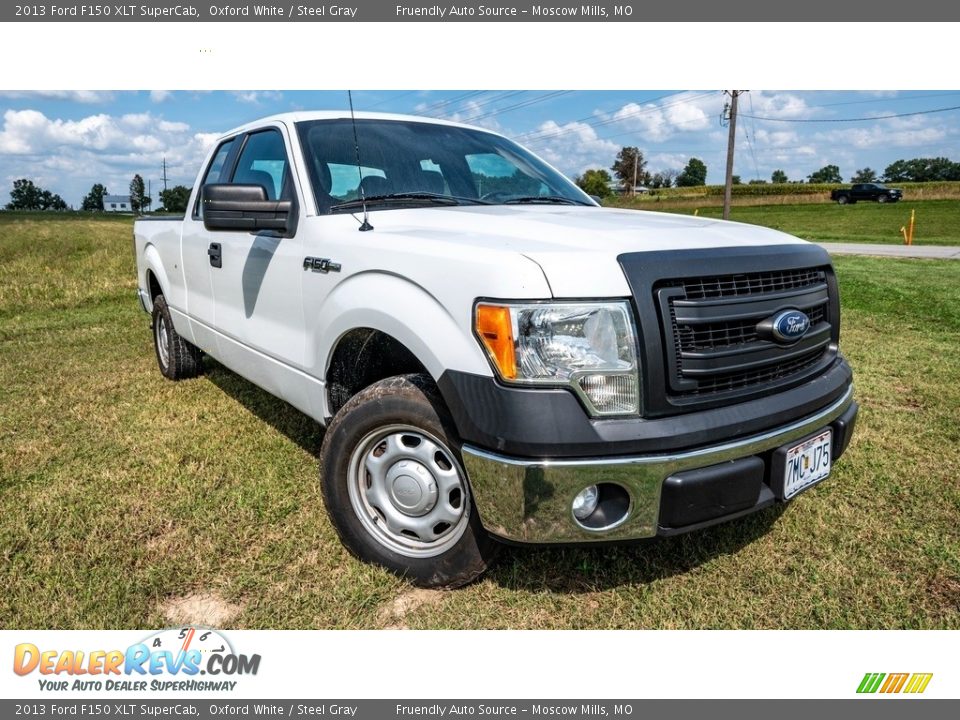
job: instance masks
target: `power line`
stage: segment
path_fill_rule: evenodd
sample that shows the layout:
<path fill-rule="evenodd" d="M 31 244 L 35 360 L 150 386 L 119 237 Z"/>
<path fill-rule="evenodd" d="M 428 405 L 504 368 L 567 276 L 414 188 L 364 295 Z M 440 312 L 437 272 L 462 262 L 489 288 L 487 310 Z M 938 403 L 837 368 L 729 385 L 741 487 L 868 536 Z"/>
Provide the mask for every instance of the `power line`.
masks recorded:
<path fill-rule="evenodd" d="M 556 131 L 544 131 L 532 130 L 517 136 L 517 139 L 521 141 L 535 139 L 537 135 L 546 134 L 552 134 Z M 686 91 L 677 91 L 645 101 L 645 105 L 640 108 L 644 110 L 649 110 L 649 105 L 664 99 L 685 93 Z M 598 119 L 594 113 L 590 115 L 567 122 L 566 124 L 577 123 L 585 123 L 590 124 L 589 121 L 598 121 L 604 118 Z"/>
<path fill-rule="evenodd" d="M 917 100 L 923 100 L 932 98 L 956 96 L 960 94 L 960 92 L 946 92 L 932 94 L 890 97 L 871 98 L 869 99 L 850 101 L 845 101 L 809 106 L 811 108 L 821 108 L 852 105 L 877 103 L 898 102 Z"/>
<path fill-rule="evenodd" d="M 572 128 L 568 129 L 564 129 L 560 132 L 526 141 L 522 141 L 526 146 L 539 147 L 536 143 L 541 143 L 569 133 L 575 132 L 580 128 Z M 642 128 L 600 136 L 595 137 L 595 141 L 603 141 L 626 136 L 632 136 L 641 135 L 644 131 Z M 675 128 L 681 126 L 690 124 L 703 122 L 704 118 L 699 117 L 671 123 L 671 128 Z"/>
<path fill-rule="evenodd" d="M 677 102 L 654 106 L 643 106 L 636 111 L 613 117 L 600 119 L 594 122 L 579 123 L 581 121 L 573 121 L 566 124 L 582 124 L 595 129 L 601 127 L 618 123 L 691 102 L 695 100 L 715 94 L 715 90 L 686 98 Z M 556 130 L 541 131 L 538 135 L 526 137 L 521 136 L 518 138 L 521 142 L 528 143 L 551 139 L 579 131 L 580 127 L 561 127 Z M 695 122 L 700 122 L 703 118 L 694 118 L 690 120 L 671 123 L 675 126 Z M 637 134 L 638 129 L 597 139 L 606 139 L 626 134 Z"/>
<path fill-rule="evenodd" d="M 585 122 L 588 118 L 572 121 L 566 125 L 581 123 L 593 128 L 605 126 L 642 116 L 673 107 L 685 104 L 716 93 L 712 91 L 691 96 L 676 102 L 653 106 L 648 103 L 634 111 L 613 117 L 596 119 L 592 122 Z M 526 137 L 525 141 L 548 139 L 572 132 L 576 132 L 578 128 L 561 128 L 557 130 L 542 131 L 532 137 Z M 663 98 L 682 93 L 674 93 Z M 699 121 L 700 117 L 693 120 Z"/>
<path fill-rule="evenodd" d="M 365 107 L 365 109 L 368 110 L 386 103 L 394 102 L 400 99 L 420 92 L 419 90 L 411 90 L 394 95 L 380 100 Z"/>
<path fill-rule="evenodd" d="M 743 117 L 749 117 L 757 120 L 774 122 L 795 123 L 828 123 L 861 122 L 914 116 L 960 110 L 960 105 L 950 107 L 904 113 L 881 115 L 869 117 L 849 118 L 779 118 L 742 114 Z"/>
<path fill-rule="evenodd" d="M 486 99 L 481 102 L 471 103 L 470 110 L 477 110 L 482 107 L 485 107 L 497 102 L 519 95 L 525 94 L 528 91 L 507 91 Z"/>
<path fill-rule="evenodd" d="M 572 93 L 574 91 L 556 91 L 501 108 L 476 116 L 469 118 L 469 121 L 473 122 L 495 116 L 518 109 L 528 107 L 555 98 Z"/>
<path fill-rule="evenodd" d="M 471 97 L 475 97 L 479 95 L 485 94 L 490 91 L 478 90 L 466 92 L 447 99 L 430 104 L 419 111 L 423 114 L 433 112 L 449 105 Z"/>

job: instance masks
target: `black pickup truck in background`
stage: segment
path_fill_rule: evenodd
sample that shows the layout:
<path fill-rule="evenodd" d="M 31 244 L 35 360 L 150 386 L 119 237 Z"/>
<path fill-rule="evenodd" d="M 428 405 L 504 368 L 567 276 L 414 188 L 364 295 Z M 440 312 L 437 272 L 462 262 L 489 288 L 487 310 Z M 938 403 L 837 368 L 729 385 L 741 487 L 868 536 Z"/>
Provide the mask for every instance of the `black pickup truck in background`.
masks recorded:
<path fill-rule="evenodd" d="M 888 188 L 878 183 L 854 184 L 850 189 L 836 189 L 831 192 L 831 200 L 835 200 L 839 204 L 851 204 L 861 201 L 875 201 L 881 203 L 896 202 L 902 199 L 903 194 L 902 190 Z"/>

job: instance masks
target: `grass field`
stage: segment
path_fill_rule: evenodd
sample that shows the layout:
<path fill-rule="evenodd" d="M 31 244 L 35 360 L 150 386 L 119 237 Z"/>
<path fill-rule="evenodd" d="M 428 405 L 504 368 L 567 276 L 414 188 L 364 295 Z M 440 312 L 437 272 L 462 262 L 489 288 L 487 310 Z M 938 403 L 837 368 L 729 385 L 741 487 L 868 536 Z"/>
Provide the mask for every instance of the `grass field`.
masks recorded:
<path fill-rule="evenodd" d="M 908 224 L 912 209 L 916 212 L 914 245 L 960 245 L 960 200 L 903 201 L 895 204 L 861 203 L 841 207 L 835 203 L 760 204 L 743 205 L 738 198 L 731 209 L 731 220 L 771 227 L 809 240 L 899 244 L 904 244 L 900 228 Z M 692 203 L 638 201 L 632 203 L 630 199 L 619 199 L 609 204 L 638 209 L 693 214 L 696 210 L 700 216 L 721 218 L 722 208 L 716 205 L 705 207 Z"/>
<path fill-rule="evenodd" d="M 960 353 L 960 263 L 843 257 L 836 261 L 844 300 L 844 350 L 854 366 L 862 412 L 856 439 L 829 481 L 800 497 L 785 511 L 773 510 L 698 534 L 638 546 L 595 549 L 507 549 L 486 579 L 456 592 L 419 591 L 377 568 L 358 563 L 339 545 L 324 513 L 317 481 L 317 453 L 323 432 L 307 418 L 212 362 L 199 380 L 171 384 L 158 373 L 146 317 L 136 304 L 129 220 L 62 217 L 38 219 L 0 213 L 0 582 L 0 628 L 128 628 L 196 621 L 230 627 L 291 628 L 960 628 Z"/>

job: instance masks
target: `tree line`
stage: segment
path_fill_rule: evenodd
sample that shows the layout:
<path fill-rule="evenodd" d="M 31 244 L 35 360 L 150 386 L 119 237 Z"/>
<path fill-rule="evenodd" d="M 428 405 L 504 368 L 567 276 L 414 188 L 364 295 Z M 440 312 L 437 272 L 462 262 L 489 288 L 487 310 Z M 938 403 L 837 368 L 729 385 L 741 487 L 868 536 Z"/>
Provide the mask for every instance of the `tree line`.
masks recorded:
<path fill-rule="evenodd" d="M 44 189 L 28 178 L 14 180 L 10 194 L 11 200 L 5 206 L 5 210 L 38 211 L 64 211 L 72 209 L 61 196 Z M 192 189 L 182 185 L 177 185 L 159 192 L 159 196 L 164 212 L 178 213 L 185 212 Z M 135 214 L 149 210 L 152 205 L 152 199 L 147 193 L 142 176 L 136 173 L 129 186 L 129 193 L 131 209 Z M 100 183 L 95 183 L 81 202 L 80 210 L 99 213 L 104 211 L 104 197 L 109 194 L 107 187 Z"/>
<path fill-rule="evenodd" d="M 662 188 L 701 186 L 706 184 L 707 166 L 698 158 L 691 158 L 681 172 L 671 169 L 650 172 L 642 151 L 636 147 L 622 147 L 609 171 L 603 168 L 588 169 L 574 179 L 577 185 L 589 194 L 604 198 L 614 193 L 617 186 L 623 192 L 632 192 L 635 185 L 655 190 Z M 901 159 L 892 163 L 881 173 L 869 167 L 857 169 L 849 179 L 849 183 L 892 182 L 913 182 L 960 181 L 960 164 L 944 157 Z M 844 180 L 838 165 L 832 164 L 820 168 L 803 179 L 791 180 L 783 169 L 775 169 L 769 179 L 750 179 L 747 184 L 782 184 L 795 183 L 842 184 Z M 742 184 L 741 176 L 735 174 L 731 179 L 734 185 Z"/>
<path fill-rule="evenodd" d="M 4 206 L 8 210 L 62 211 L 69 209 L 67 204 L 60 195 L 52 193 L 40 187 L 28 179 L 22 178 L 13 181 L 13 188 L 10 192 L 11 201 Z"/>
<path fill-rule="evenodd" d="M 632 192 L 635 187 L 659 188 L 701 186 L 706 184 L 707 170 L 706 164 L 698 158 L 691 158 L 683 170 L 666 169 L 655 172 L 649 171 L 647 161 L 639 148 L 632 146 L 625 146 L 619 151 L 611 168 L 613 175 L 604 168 L 588 169 L 575 178 L 575 182 L 588 194 L 604 197 L 614 194 L 614 183 L 624 192 Z"/>

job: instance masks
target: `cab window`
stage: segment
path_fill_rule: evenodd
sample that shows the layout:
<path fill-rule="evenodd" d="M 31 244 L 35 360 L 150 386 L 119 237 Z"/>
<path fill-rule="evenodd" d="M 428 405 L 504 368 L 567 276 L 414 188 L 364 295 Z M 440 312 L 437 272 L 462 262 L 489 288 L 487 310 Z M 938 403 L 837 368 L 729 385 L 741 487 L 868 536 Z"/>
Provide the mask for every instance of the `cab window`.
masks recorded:
<path fill-rule="evenodd" d="M 250 184 L 264 186 L 269 200 L 292 199 L 292 184 L 290 180 L 290 170 L 284 143 L 280 133 L 275 128 L 256 132 L 248 136 L 239 157 L 230 182 L 234 184 Z"/>
<path fill-rule="evenodd" d="M 226 162 L 236 141 L 236 138 L 232 138 L 221 143 L 208 167 L 201 184 L 201 188 L 206 184 L 222 182 L 225 179 L 221 177 L 226 169 Z M 200 192 L 198 192 L 193 214 L 196 219 L 202 217 L 202 210 L 200 200 Z"/>

